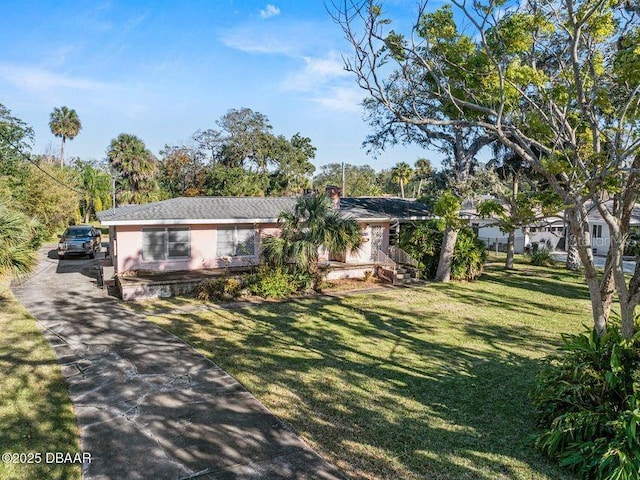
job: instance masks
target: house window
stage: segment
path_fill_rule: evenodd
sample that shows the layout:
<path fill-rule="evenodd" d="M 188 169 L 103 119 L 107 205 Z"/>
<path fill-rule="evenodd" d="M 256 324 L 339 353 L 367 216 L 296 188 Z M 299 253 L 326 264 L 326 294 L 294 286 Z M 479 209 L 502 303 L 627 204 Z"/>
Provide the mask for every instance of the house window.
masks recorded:
<path fill-rule="evenodd" d="M 182 227 L 166 227 L 164 228 L 145 228 L 142 230 L 143 238 L 142 255 L 144 260 L 153 260 L 184 259 L 190 257 L 190 229 Z"/>
<path fill-rule="evenodd" d="M 217 229 L 217 257 L 253 256 L 255 252 L 255 232 L 253 228 L 249 227 L 225 227 Z"/>
<path fill-rule="evenodd" d="M 602 236 L 602 225 L 593 225 L 592 228 L 592 237 L 595 238 L 601 238 Z"/>

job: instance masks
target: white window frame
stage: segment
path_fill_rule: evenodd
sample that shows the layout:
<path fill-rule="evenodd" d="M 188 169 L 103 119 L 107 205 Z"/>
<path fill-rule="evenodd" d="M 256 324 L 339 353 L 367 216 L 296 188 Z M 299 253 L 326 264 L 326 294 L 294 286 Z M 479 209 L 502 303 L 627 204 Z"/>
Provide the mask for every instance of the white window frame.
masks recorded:
<path fill-rule="evenodd" d="M 150 227 L 142 229 L 142 259 L 145 261 L 183 260 L 191 258 L 191 246 L 190 227 Z M 150 257 L 145 254 L 145 233 L 149 233 L 151 232 L 163 232 L 163 237 L 162 241 L 164 248 L 164 250 L 162 258 L 154 258 Z M 187 233 L 187 242 L 169 242 L 169 231 L 174 230 L 182 231 Z M 186 243 L 188 252 L 187 255 L 170 255 L 170 247 L 171 243 L 175 244 Z"/>
<path fill-rule="evenodd" d="M 233 258 L 250 257 L 254 257 L 256 253 L 257 248 L 256 243 L 256 239 L 255 228 L 251 226 L 225 226 L 223 227 L 217 227 L 216 250 L 216 258 L 222 258 L 229 257 Z M 222 230 L 229 231 L 233 231 L 233 249 L 234 253 L 230 255 L 228 254 L 221 254 L 218 252 L 219 246 L 219 232 Z M 238 241 L 238 230 L 243 230 L 250 231 L 253 238 L 253 252 L 246 254 L 237 254 L 238 248 L 242 243 Z"/>

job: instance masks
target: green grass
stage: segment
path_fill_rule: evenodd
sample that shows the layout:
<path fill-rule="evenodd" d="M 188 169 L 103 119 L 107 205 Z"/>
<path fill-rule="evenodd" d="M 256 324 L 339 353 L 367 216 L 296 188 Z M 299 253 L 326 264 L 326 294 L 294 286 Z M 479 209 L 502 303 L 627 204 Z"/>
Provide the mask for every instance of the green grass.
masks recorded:
<path fill-rule="evenodd" d="M 518 265 L 515 272 L 505 272 L 494 260 L 477 283 L 429 284 L 413 288 L 388 289 L 338 298 L 316 297 L 229 309 L 203 307 L 188 299 L 163 300 L 138 306 L 155 322 L 187 340 L 234 376 L 330 461 L 354 479 L 572 479 L 533 449 L 530 438 L 534 426 L 527 394 L 539 365 L 539 359 L 555 350 L 562 332 L 577 332 L 590 321 L 588 293 L 581 277 L 561 269 Z"/>
<path fill-rule="evenodd" d="M 75 480 L 81 478 L 81 465 L 45 464 L 45 452 L 66 452 L 75 453 L 79 451 L 78 429 L 66 385 L 54 353 L 38 328 L 33 318 L 16 301 L 5 282 L 0 282 L 0 453 L 42 453 L 42 463 L 20 464 L 0 462 L 0 477 L 4 480 L 62 479 Z"/>

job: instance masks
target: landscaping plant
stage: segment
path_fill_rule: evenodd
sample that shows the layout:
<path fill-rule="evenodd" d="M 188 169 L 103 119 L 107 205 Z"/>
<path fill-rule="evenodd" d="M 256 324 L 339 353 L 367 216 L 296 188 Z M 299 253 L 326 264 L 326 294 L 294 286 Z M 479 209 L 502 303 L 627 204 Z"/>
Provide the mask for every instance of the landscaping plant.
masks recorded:
<path fill-rule="evenodd" d="M 619 326 L 609 326 L 605 334 L 600 337 L 594 331 L 564 336 L 564 345 L 559 356 L 550 359 L 544 369 L 537 375 L 531 398 L 537 410 L 536 415 L 541 431 L 536 438 L 536 446 L 546 454 L 585 479 L 608 480 L 640 480 L 640 440 L 638 428 L 640 421 L 640 334 L 636 333 L 629 341 L 622 339 Z"/>
<path fill-rule="evenodd" d="M 400 233 L 399 246 L 419 262 L 419 268 L 424 279 L 432 279 L 436 275 L 443 235 L 441 223 L 437 220 L 429 220 L 422 222 L 417 222 L 404 226 Z M 455 280 L 473 280 L 479 277 L 482 272 L 483 266 L 487 256 L 485 244 L 467 226 L 459 230 L 455 246 L 451 270 L 451 278 Z"/>
<path fill-rule="evenodd" d="M 297 291 L 297 286 L 291 274 L 287 273 L 285 269 L 281 268 L 271 268 L 261 267 L 256 274 L 251 275 L 248 281 L 248 290 L 253 294 L 265 298 L 283 298 L 289 296 Z"/>
<path fill-rule="evenodd" d="M 199 283 L 194 290 L 195 296 L 199 299 L 206 302 L 215 301 L 231 301 L 236 300 L 240 297 L 241 291 L 241 283 L 237 278 L 219 277 L 220 278 L 207 279 Z"/>
<path fill-rule="evenodd" d="M 487 256 L 486 246 L 484 242 L 478 239 L 477 235 L 467 228 L 462 228 L 459 233 L 454 249 L 454 255 L 452 265 L 451 275 L 454 280 L 474 280 L 482 274 L 484 264 L 486 260 Z"/>
<path fill-rule="evenodd" d="M 535 250 L 528 254 L 531 264 L 538 266 L 549 266 L 553 265 L 553 259 L 551 253 L 549 249 L 542 247 L 544 248 L 539 248 Z"/>

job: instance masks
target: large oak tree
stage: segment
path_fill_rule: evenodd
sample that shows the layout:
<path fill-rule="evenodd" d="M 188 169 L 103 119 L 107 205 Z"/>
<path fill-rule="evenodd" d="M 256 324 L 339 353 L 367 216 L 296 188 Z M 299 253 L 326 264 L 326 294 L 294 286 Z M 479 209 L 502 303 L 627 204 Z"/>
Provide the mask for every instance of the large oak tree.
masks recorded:
<path fill-rule="evenodd" d="M 637 4 L 595 0 L 526 1 L 515 3 L 454 0 L 449 4 L 431 11 L 425 1 L 419 5 L 413 26 L 408 32 L 394 31 L 381 6 L 373 0 L 358 2 L 346 1 L 337 6 L 335 15 L 355 50 L 348 62 L 355 62 L 357 80 L 375 103 L 393 112 L 398 122 L 426 130 L 445 128 L 478 130 L 504 144 L 545 177 L 566 208 L 567 217 L 584 269 L 590 295 L 595 330 L 601 335 L 606 329 L 615 286 L 620 303 L 623 336 L 630 338 L 635 330 L 635 308 L 640 301 L 640 269 L 627 284 L 622 267 L 622 256 L 629 229 L 629 222 L 640 184 L 639 123 L 640 105 L 640 27 Z M 611 243 L 604 273 L 595 269 L 588 225 L 588 210 L 591 205 L 602 215 L 610 231 Z M 395 111 L 385 98 L 397 79 L 409 87 L 407 99 L 411 108 Z"/>

